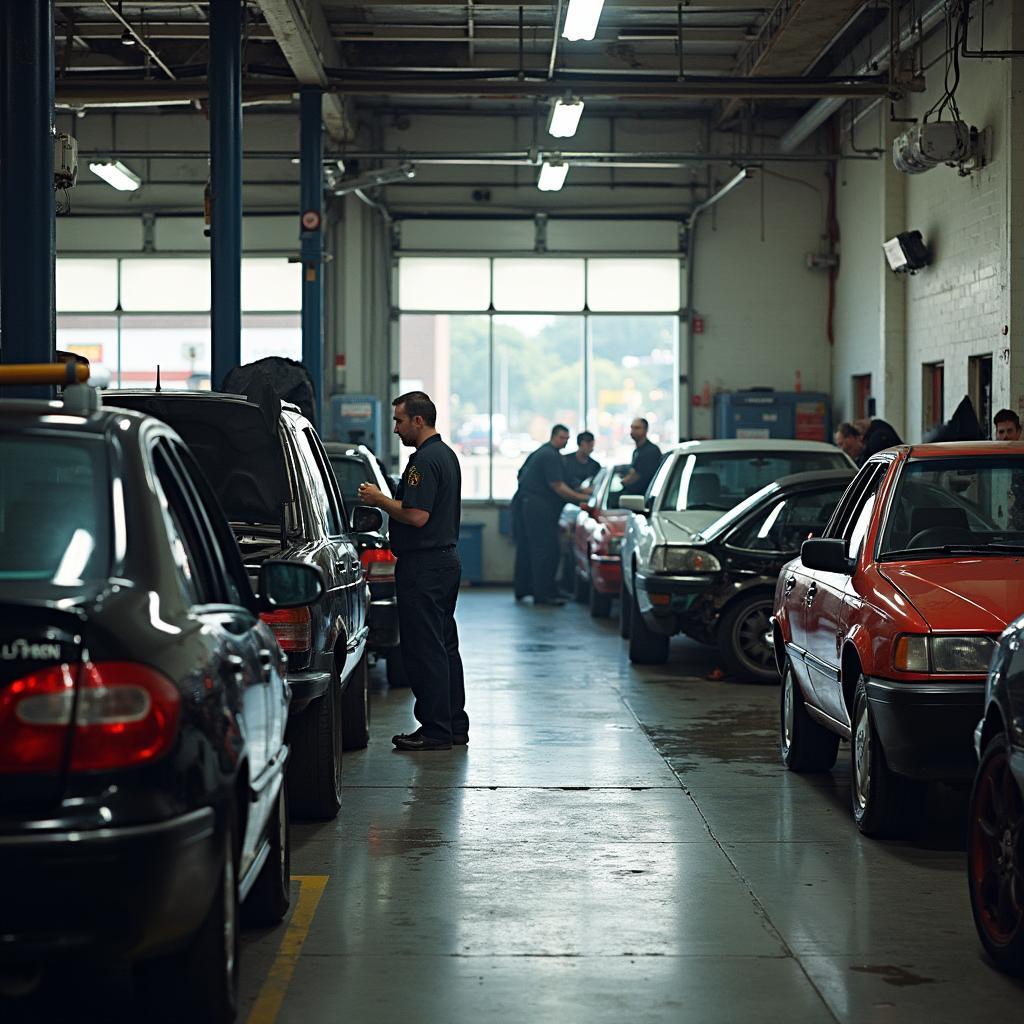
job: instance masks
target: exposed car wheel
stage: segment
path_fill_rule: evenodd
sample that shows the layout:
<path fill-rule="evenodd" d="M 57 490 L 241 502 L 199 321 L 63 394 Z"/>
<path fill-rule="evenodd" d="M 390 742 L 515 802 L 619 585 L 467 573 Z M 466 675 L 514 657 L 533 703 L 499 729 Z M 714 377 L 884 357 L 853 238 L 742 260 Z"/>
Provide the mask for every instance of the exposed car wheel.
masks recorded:
<path fill-rule="evenodd" d="M 355 668 L 342 697 L 341 711 L 343 750 L 365 749 L 369 741 L 370 729 L 370 709 L 368 675 L 368 655 L 365 651 Z"/>
<path fill-rule="evenodd" d="M 589 608 L 591 616 L 595 618 L 606 618 L 610 616 L 612 604 L 612 595 L 599 592 L 591 581 L 589 592 Z"/>
<path fill-rule="evenodd" d="M 135 968 L 138 989 L 145 994 L 157 1020 L 172 1021 L 188 1020 L 209 1024 L 228 1024 L 235 1020 L 238 1001 L 239 964 L 239 914 L 236 870 L 234 808 L 228 812 L 228 824 L 224 830 L 224 848 L 219 881 L 210 907 L 200 928 L 184 947 L 171 954 L 139 963 Z"/>
<path fill-rule="evenodd" d="M 774 603 L 771 594 L 756 594 L 737 601 L 726 610 L 719 623 L 716 639 L 720 655 L 729 673 L 741 679 L 767 683 L 776 682 L 779 678 L 775 661 L 770 619 Z"/>
<path fill-rule="evenodd" d="M 587 582 L 573 566 L 572 570 L 573 586 L 573 596 L 575 601 L 582 604 L 587 602 L 588 596 L 592 589 Z"/>
<path fill-rule="evenodd" d="M 670 642 L 669 636 L 651 630 L 644 621 L 637 602 L 635 587 L 631 612 L 631 624 L 628 650 L 630 661 L 636 664 L 664 664 L 668 658 Z"/>
<path fill-rule="evenodd" d="M 830 771 L 834 765 L 838 754 L 839 737 L 812 719 L 809 715 L 791 664 L 787 658 L 784 669 L 780 691 L 780 751 L 783 762 L 788 769 L 796 773 L 822 773 Z"/>
<path fill-rule="evenodd" d="M 386 654 L 386 674 L 389 687 L 394 688 L 408 687 L 410 685 L 405 668 L 400 645 L 389 649 Z"/>
<path fill-rule="evenodd" d="M 334 818 L 340 809 L 342 788 L 342 725 L 337 672 L 335 668 L 328 690 L 311 704 L 289 724 L 289 743 L 292 753 L 287 779 L 289 801 L 293 812 L 297 817 L 327 820 Z"/>
<path fill-rule="evenodd" d="M 619 608 L 619 632 L 621 637 L 629 639 L 631 631 L 631 621 L 633 598 L 623 584 L 623 586 L 620 597 Z"/>
<path fill-rule="evenodd" d="M 1024 977 L 1024 798 L 1010 768 L 1008 745 L 1005 734 L 1000 733 L 991 739 L 983 752 L 972 790 L 968 831 L 968 876 L 972 909 L 977 932 L 987 953 L 1001 970 Z"/>
<path fill-rule="evenodd" d="M 926 793 L 926 784 L 896 775 L 888 767 L 880 739 L 875 728 L 867 696 L 865 678 L 861 673 L 856 687 L 852 720 L 851 759 L 851 791 L 854 817 L 859 830 L 866 835 L 878 838 L 898 836 L 913 830 L 919 821 Z"/>
<path fill-rule="evenodd" d="M 272 927 L 283 919 L 290 905 L 290 837 L 286 781 L 282 780 L 273 813 L 268 824 L 269 853 L 242 907 L 243 924 L 253 927 Z"/>

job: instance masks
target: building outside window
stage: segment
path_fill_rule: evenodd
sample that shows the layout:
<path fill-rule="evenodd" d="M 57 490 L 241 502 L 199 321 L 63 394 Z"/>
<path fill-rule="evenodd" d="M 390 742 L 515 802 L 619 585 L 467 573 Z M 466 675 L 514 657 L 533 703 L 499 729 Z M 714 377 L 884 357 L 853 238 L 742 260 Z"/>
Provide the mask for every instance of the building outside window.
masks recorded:
<path fill-rule="evenodd" d="M 923 364 L 922 405 L 922 430 L 925 434 L 942 424 L 944 420 L 944 363 Z"/>
<path fill-rule="evenodd" d="M 852 376 L 852 390 L 853 394 L 852 407 L 852 419 L 865 419 L 871 417 L 873 411 L 870 406 L 871 390 L 871 374 L 860 374 Z"/>
<path fill-rule="evenodd" d="M 994 412 L 992 405 L 992 354 L 969 357 L 968 373 L 969 395 L 979 420 L 982 439 L 992 440 L 993 424 L 992 419 Z"/>

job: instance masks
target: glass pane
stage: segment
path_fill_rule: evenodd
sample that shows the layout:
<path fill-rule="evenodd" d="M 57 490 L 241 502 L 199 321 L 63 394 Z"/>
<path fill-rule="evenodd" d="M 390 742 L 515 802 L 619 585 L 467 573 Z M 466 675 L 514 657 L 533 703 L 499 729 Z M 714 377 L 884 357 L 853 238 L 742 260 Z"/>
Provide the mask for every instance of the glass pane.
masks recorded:
<path fill-rule="evenodd" d="M 159 364 L 162 387 L 208 390 L 210 386 L 210 317 L 135 317 L 122 318 L 120 386 L 127 388 L 149 388 L 154 387 Z"/>
<path fill-rule="evenodd" d="M 493 497 L 510 498 L 517 486 L 517 473 L 527 454 L 549 439 L 552 426 L 557 422 L 569 426 L 571 437 L 581 430 L 583 379 L 583 318 L 579 316 L 494 316 Z M 575 449 L 571 439 L 567 451 Z"/>
<path fill-rule="evenodd" d="M 676 259 L 589 259 L 588 264 L 587 291 L 588 307 L 593 312 L 664 312 L 679 310 L 680 305 L 680 262 Z"/>
<path fill-rule="evenodd" d="M 430 258 L 406 257 L 399 260 L 399 305 L 401 309 L 449 311 L 483 311 L 488 309 L 490 302 L 490 260 L 483 258 Z"/>
<path fill-rule="evenodd" d="M 241 350 L 241 363 L 246 363 L 270 356 L 281 356 L 301 361 L 301 314 L 275 315 L 257 315 L 247 314 L 242 317 Z"/>
<path fill-rule="evenodd" d="M 589 383 L 588 426 L 596 435 L 595 458 L 602 463 L 629 463 L 635 447 L 629 432 L 631 421 L 638 416 L 648 419 L 650 439 L 661 446 L 675 443 L 679 436 L 677 417 L 676 354 L 678 343 L 678 318 L 673 316 L 593 316 L 589 318 Z"/>
<path fill-rule="evenodd" d="M 293 264 L 282 258 L 243 258 L 241 266 L 241 308 L 245 311 L 302 311 L 302 273 L 300 264 Z"/>
<path fill-rule="evenodd" d="M 123 310 L 148 312 L 171 311 L 201 311 L 210 309 L 210 262 L 204 259 L 124 259 L 121 264 L 121 302 Z"/>
<path fill-rule="evenodd" d="M 489 325 L 487 316 L 429 315 L 405 315 L 400 318 L 400 392 L 423 389 L 435 402 L 438 412 L 437 429 L 456 452 L 462 469 L 462 498 L 486 499 L 489 495 L 489 473 L 490 427 L 488 415 L 489 393 Z M 403 447 L 400 452 L 400 467 L 404 470 L 410 451 Z"/>
<path fill-rule="evenodd" d="M 810 534 L 818 536 L 822 534 L 843 492 L 842 486 L 829 490 L 800 494 L 769 503 L 739 527 L 728 539 L 729 546 L 752 550 L 780 552 L 795 555 Z"/>
<path fill-rule="evenodd" d="M 494 306 L 496 310 L 539 312 L 577 312 L 583 310 L 585 293 L 584 261 L 580 259 L 494 259 Z"/>
<path fill-rule="evenodd" d="M 109 542 L 111 515 L 104 443 L 86 438 L 51 440 L 20 433 L 0 437 L 0 581 L 45 581 L 61 587 L 81 586 L 82 581 L 104 579 L 109 571 Z"/>
<path fill-rule="evenodd" d="M 103 311 L 113 311 L 117 304 L 117 261 L 113 259 L 56 259 L 56 310 L 78 312 Z"/>
<path fill-rule="evenodd" d="M 65 314 L 57 316 L 56 347 L 61 350 L 73 352 L 88 359 L 91 365 L 102 365 L 108 368 L 116 380 L 118 358 L 117 347 L 117 321 L 115 316 L 71 316 Z"/>

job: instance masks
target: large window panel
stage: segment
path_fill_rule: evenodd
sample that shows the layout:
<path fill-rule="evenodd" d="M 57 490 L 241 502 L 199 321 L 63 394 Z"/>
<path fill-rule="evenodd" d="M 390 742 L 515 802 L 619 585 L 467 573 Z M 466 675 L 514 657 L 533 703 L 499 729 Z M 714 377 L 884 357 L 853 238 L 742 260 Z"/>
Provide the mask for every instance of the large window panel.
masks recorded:
<path fill-rule="evenodd" d="M 302 347 L 300 314 L 268 315 L 244 314 L 242 318 L 241 337 L 241 360 L 243 364 L 271 356 L 281 356 L 301 361 Z"/>
<path fill-rule="evenodd" d="M 154 387 L 158 365 L 162 386 L 173 388 L 210 389 L 210 318 L 206 316 L 185 317 L 125 316 L 121 322 L 121 364 L 119 377 L 120 387 Z"/>
<path fill-rule="evenodd" d="M 121 261 L 121 304 L 124 311 L 141 312 L 198 312 L 210 309 L 211 282 L 209 259 L 126 259 Z"/>
<path fill-rule="evenodd" d="M 582 429 L 583 407 L 583 357 L 584 319 L 579 316 L 496 315 L 493 319 L 493 408 L 492 497 L 509 499 L 516 489 L 518 471 L 527 454 L 549 439 L 552 426 L 556 423 L 566 424 L 573 435 Z"/>
<path fill-rule="evenodd" d="M 628 463 L 635 447 L 629 435 L 630 422 L 637 416 L 648 419 L 651 439 L 660 444 L 675 444 L 679 436 L 676 414 L 676 353 L 678 345 L 678 316 L 622 316 L 588 316 L 588 426 L 596 436 L 595 458 L 602 463 Z"/>
<path fill-rule="evenodd" d="M 442 436 L 454 449 L 460 462 L 463 480 L 462 494 L 464 498 L 487 499 L 490 493 L 491 425 L 489 419 L 489 317 L 483 316 L 444 314 L 438 315 L 405 314 L 400 319 L 400 391 L 423 390 L 433 399 L 438 411 L 437 427 Z M 402 447 L 399 465 L 404 469 L 411 450 Z"/>
<path fill-rule="evenodd" d="M 72 316 L 60 313 L 57 318 L 56 347 L 61 350 L 73 352 L 86 358 L 93 365 L 103 365 L 109 369 L 115 382 L 118 368 L 117 318 L 113 316 Z"/>
<path fill-rule="evenodd" d="M 118 264 L 116 259 L 56 259 L 56 311 L 61 312 L 113 312 L 118 301 Z"/>
<path fill-rule="evenodd" d="M 490 304 L 490 261 L 485 258 L 450 258 L 404 257 L 399 260 L 399 300 L 401 308 L 408 310 L 431 311 L 486 311 Z"/>
<path fill-rule="evenodd" d="M 589 309 L 593 312 L 666 312 L 677 311 L 681 304 L 680 264 L 678 259 L 589 259 L 588 264 L 587 295 Z"/>
<path fill-rule="evenodd" d="M 493 281 L 493 303 L 495 310 L 505 312 L 581 312 L 585 304 L 585 264 L 583 259 L 524 258 L 518 259 L 495 258 L 494 262 Z"/>
<path fill-rule="evenodd" d="M 248 312 L 266 312 L 300 311 L 302 307 L 302 265 L 291 263 L 285 258 L 243 258 L 241 265 L 241 308 Z"/>

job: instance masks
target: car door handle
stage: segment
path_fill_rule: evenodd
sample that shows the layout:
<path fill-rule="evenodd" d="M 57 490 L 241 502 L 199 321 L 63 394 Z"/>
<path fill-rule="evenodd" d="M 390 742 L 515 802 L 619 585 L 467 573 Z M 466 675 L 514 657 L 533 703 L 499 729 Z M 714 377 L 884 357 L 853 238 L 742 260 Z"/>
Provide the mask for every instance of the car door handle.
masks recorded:
<path fill-rule="evenodd" d="M 268 649 L 260 649 L 258 653 L 258 657 L 261 667 L 268 669 L 273 665 L 273 653 Z"/>
<path fill-rule="evenodd" d="M 817 593 L 817 588 L 816 583 L 812 582 L 808 588 L 806 596 L 806 603 L 809 607 Z"/>
<path fill-rule="evenodd" d="M 787 596 L 791 593 L 795 586 L 797 581 L 795 576 L 791 575 L 785 580 L 784 589 L 784 595 Z"/>
<path fill-rule="evenodd" d="M 236 654 L 228 654 L 223 659 L 220 666 L 221 674 L 226 678 L 236 680 L 241 680 L 244 675 L 244 659 L 240 656 Z"/>

